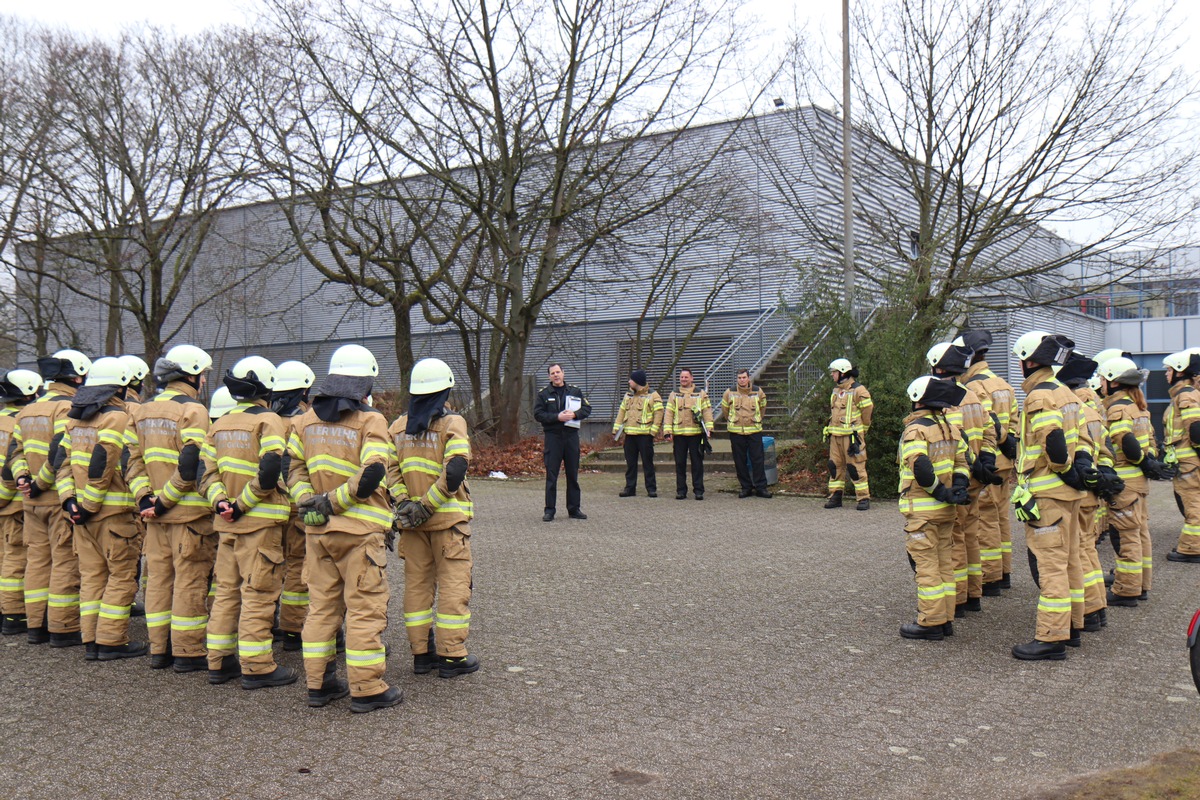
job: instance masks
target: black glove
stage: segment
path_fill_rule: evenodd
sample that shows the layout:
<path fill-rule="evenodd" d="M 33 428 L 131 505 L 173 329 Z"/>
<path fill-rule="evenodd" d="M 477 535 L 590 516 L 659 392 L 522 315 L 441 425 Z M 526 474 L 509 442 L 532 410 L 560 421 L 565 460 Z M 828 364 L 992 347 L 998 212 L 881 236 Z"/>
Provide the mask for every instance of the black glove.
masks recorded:
<path fill-rule="evenodd" d="M 155 499 L 153 495 L 146 495 L 138 500 L 138 510 L 141 512 L 148 510 L 154 507 L 155 503 Z"/>
<path fill-rule="evenodd" d="M 223 515 L 232 509 L 231 521 L 237 521 L 244 513 L 238 506 L 236 501 L 222 500 L 216 504 L 216 511 L 218 515 Z"/>
<path fill-rule="evenodd" d="M 43 490 L 26 474 L 17 478 L 16 482 L 18 489 L 24 493 L 23 487 L 27 487 L 29 492 L 28 497 L 31 499 L 36 498 L 42 494 Z"/>
<path fill-rule="evenodd" d="M 160 518 L 168 513 L 169 509 L 164 504 L 160 498 L 156 497 L 153 506 L 156 518 Z"/>
<path fill-rule="evenodd" d="M 1107 502 L 1113 501 L 1120 493 L 1124 491 L 1125 483 L 1112 466 L 1102 466 L 1098 467 L 1099 479 L 1096 492 L 1099 497 Z"/>
<path fill-rule="evenodd" d="M 971 466 L 971 475 L 981 484 L 999 485 L 1003 480 L 995 473 L 995 459 L 994 454 L 988 453 L 980 453 Z"/>
<path fill-rule="evenodd" d="M 706 454 L 713 454 L 713 448 L 708 438 L 705 438 L 701 447 L 702 453 Z"/>
<path fill-rule="evenodd" d="M 952 502 L 958 505 L 968 505 L 970 502 L 969 489 L 969 478 L 965 475 L 957 473 L 953 475 L 951 490 Z"/>
<path fill-rule="evenodd" d="M 314 527 L 325 525 L 328 521 L 334 515 L 332 505 L 326 494 L 316 494 L 307 498 L 298 505 L 298 511 L 305 525 Z"/>
<path fill-rule="evenodd" d="M 861 440 L 857 432 L 853 432 L 850 437 L 850 443 L 847 452 L 852 457 L 860 455 L 862 451 L 861 444 Z"/>
<path fill-rule="evenodd" d="M 62 507 L 73 524 L 80 525 L 86 524 L 90 520 L 94 514 L 84 509 L 77 501 L 76 497 L 72 497 L 62 502 Z"/>
<path fill-rule="evenodd" d="M 1146 476 L 1152 480 L 1167 480 L 1173 478 L 1175 473 L 1158 459 L 1146 452 L 1146 454 L 1138 465 Z"/>
<path fill-rule="evenodd" d="M 1018 440 L 1010 431 L 1004 440 L 998 444 L 1001 453 L 1011 460 L 1016 460 L 1018 449 Z"/>
<path fill-rule="evenodd" d="M 259 485 L 263 490 L 269 490 L 275 487 L 278 483 L 282 467 L 282 457 L 280 453 L 271 452 L 264 455 L 260 461 L 257 474 Z"/>
<path fill-rule="evenodd" d="M 396 531 L 394 526 L 390 526 L 384 531 L 385 539 L 385 545 L 387 549 L 394 552 L 395 551 Z"/>
<path fill-rule="evenodd" d="M 939 502 L 949 504 L 957 504 L 953 494 L 950 489 L 940 482 L 938 482 L 930 493 L 933 498 Z"/>
<path fill-rule="evenodd" d="M 1077 468 L 1073 462 L 1067 469 L 1062 472 L 1057 473 L 1066 485 L 1077 490 L 1085 490 L 1086 488 L 1084 481 Z"/>

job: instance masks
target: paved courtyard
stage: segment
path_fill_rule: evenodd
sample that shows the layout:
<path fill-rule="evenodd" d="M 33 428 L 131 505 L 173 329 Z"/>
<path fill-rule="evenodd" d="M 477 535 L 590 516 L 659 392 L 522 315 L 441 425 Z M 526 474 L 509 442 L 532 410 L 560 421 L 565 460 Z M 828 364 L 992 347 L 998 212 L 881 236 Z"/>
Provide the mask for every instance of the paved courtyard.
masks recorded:
<path fill-rule="evenodd" d="M 1110 609 L 1110 625 L 1060 663 L 1021 663 L 1009 656 L 1010 645 L 1032 638 L 1035 594 L 1018 536 L 1014 589 L 956 625 L 957 636 L 939 644 L 901 640 L 896 627 L 913 616 L 915 595 L 894 503 L 878 502 L 870 512 L 824 511 L 816 498 L 745 499 L 712 490 L 704 502 L 674 500 L 670 475 L 659 498 L 617 498 L 618 475 L 584 476 L 584 521 L 541 522 L 542 481 L 474 481 L 475 592 L 470 646 L 485 665 L 479 673 L 450 680 L 413 675 L 401 626 L 389 628 L 388 679 L 406 691 L 402 707 L 353 716 L 344 700 L 320 710 L 305 707 L 303 684 L 253 692 L 207 685 L 203 676 L 150 671 L 147 658 L 107 664 L 84 663 L 81 650 L 34 649 L 15 636 L 0 640 L 5 752 L 0 761 L 0 796 L 27 798 L 450 798 L 1021 798 L 1076 774 L 1134 764 L 1158 752 L 1194 745 L 1200 732 L 1200 704 L 1188 670 L 1183 632 L 1200 599 L 1200 567 L 1166 562 L 1181 523 L 1167 483 L 1154 484 L 1151 507 L 1156 567 L 1154 598 L 1140 609 Z M 399 620 L 403 564 L 392 560 L 392 620 Z M 300 654 L 287 653 L 281 662 L 300 668 Z"/>

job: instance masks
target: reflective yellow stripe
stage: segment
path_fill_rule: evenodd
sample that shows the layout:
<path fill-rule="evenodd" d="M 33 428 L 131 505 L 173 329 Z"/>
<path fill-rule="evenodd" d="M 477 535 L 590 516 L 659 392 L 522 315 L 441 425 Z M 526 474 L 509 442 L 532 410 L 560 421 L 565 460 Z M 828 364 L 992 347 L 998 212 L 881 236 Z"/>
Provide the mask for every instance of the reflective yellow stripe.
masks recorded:
<path fill-rule="evenodd" d="M 384 663 L 386 658 L 386 648 L 372 650 L 355 650 L 347 649 L 345 652 L 347 667 L 356 666 L 367 666 Z"/>

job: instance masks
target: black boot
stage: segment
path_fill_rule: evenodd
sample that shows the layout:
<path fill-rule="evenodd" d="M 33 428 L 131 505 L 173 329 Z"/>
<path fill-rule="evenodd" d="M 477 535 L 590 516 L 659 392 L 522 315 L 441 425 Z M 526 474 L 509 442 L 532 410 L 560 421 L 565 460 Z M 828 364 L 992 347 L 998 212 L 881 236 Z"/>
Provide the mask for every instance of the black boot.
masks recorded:
<path fill-rule="evenodd" d="M 1015 658 L 1022 660 L 1066 660 L 1066 646 L 1064 642 L 1043 642 L 1036 639 L 1026 644 L 1019 645 L 1012 647 L 1012 653 Z"/>
<path fill-rule="evenodd" d="M 1138 597 L 1139 601 L 1143 602 L 1148 601 L 1149 597 L 1149 590 L 1143 590 Z"/>
<path fill-rule="evenodd" d="M 1068 646 L 1077 648 L 1081 646 L 1082 642 L 1081 631 L 1082 629 L 1072 627 L 1070 633 L 1070 638 L 1064 643 Z"/>
<path fill-rule="evenodd" d="M 83 645 L 82 637 L 80 631 L 68 633 L 59 633 L 51 632 L 49 635 L 49 643 L 51 647 L 58 648 L 64 648 Z"/>
<path fill-rule="evenodd" d="M 1001 589 L 1011 589 L 1011 573 L 1003 573 L 1002 578 L 999 583 Z"/>
<path fill-rule="evenodd" d="M 856 510 L 861 511 L 869 510 L 870 506 L 870 500 L 867 498 L 863 498 L 857 502 L 856 506 Z"/>
<path fill-rule="evenodd" d="M 619 492 L 618 496 L 623 498 L 633 496 L 636 494 L 636 490 L 634 488 L 626 487 Z"/>
<path fill-rule="evenodd" d="M 85 642 L 85 661 L 98 661 L 98 646 L 96 642 Z"/>
<path fill-rule="evenodd" d="M 98 661 L 108 661 L 139 657 L 146 655 L 150 649 L 146 643 L 136 642 L 138 643 L 131 642 L 123 645 L 99 645 L 98 650 Z"/>
<path fill-rule="evenodd" d="M 204 656 L 197 656 L 193 657 L 175 657 L 173 667 L 174 673 L 187 673 L 207 670 L 207 658 Z"/>
<path fill-rule="evenodd" d="M 243 674 L 241 678 L 241 687 L 245 690 L 250 690 L 294 684 L 298 678 L 297 672 L 290 667 L 278 665 L 272 672 L 251 675 Z"/>
<path fill-rule="evenodd" d="M 146 612 L 144 604 L 140 602 L 135 602 L 131 605 L 130 614 L 131 617 L 144 617 Z"/>
<path fill-rule="evenodd" d="M 843 492 L 839 490 L 834 492 L 829 497 L 824 505 L 824 508 L 829 509 L 838 508 L 842 507 Z"/>
<path fill-rule="evenodd" d="M 1175 548 L 1168 552 L 1166 557 L 1168 561 L 1183 563 L 1200 563 L 1200 555 L 1181 554 Z"/>
<path fill-rule="evenodd" d="M 966 611 L 973 612 L 980 612 L 982 609 L 981 598 L 978 597 L 974 598 L 969 598 L 963 606 Z"/>
<path fill-rule="evenodd" d="M 1002 595 L 1002 588 L 999 581 L 994 581 L 992 582 L 984 583 L 982 589 L 982 595 L 986 597 L 997 597 Z"/>
<path fill-rule="evenodd" d="M 1107 587 L 1111 587 L 1115 581 L 1115 572 L 1111 570 L 1104 575 L 1104 585 Z"/>
<path fill-rule="evenodd" d="M 301 633 L 283 630 L 281 639 L 283 644 L 282 649 L 288 652 L 295 652 L 302 649 Z"/>
<path fill-rule="evenodd" d="M 1114 594 L 1110 589 L 1107 593 L 1107 600 L 1108 606 L 1116 606 L 1136 608 L 1139 603 L 1138 597 L 1134 596 L 1122 596 Z"/>
<path fill-rule="evenodd" d="M 336 663 L 331 660 L 326 664 L 321 687 L 317 689 L 308 689 L 308 706 L 314 708 L 323 707 L 335 700 L 346 697 L 349 693 L 349 686 L 347 681 L 339 679 L 336 675 Z"/>
<path fill-rule="evenodd" d="M 1107 608 L 1099 610 L 1099 612 L 1101 625 L 1102 627 L 1106 627 L 1108 623 L 1107 616 Z"/>
<path fill-rule="evenodd" d="M 944 625 L 924 626 L 914 622 L 902 624 L 899 630 L 902 637 L 908 639 L 938 641 L 944 640 Z"/>
<path fill-rule="evenodd" d="M 947 622 L 942 625 L 943 637 L 952 637 L 955 635 L 953 626 L 953 622 Z"/>
<path fill-rule="evenodd" d="M 240 677 L 242 674 L 238 657 L 233 655 L 227 655 L 222 658 L 220 669 L 214 669 L 210 668 L 208 672 L 208 682 L 212 685 L 218 685 L 226 683 L 232 679 Z"/>
<path fill-rule="evenodd" d="M 0 634 L 5 635 L 16 635 L 28 632 L 27 619 L 25 614 L 4 614 Z"/>
<path fill-rule="evenodd" d="M 400 704 L 403 699 L 403 693 L 398 687 L 392 686 L 384 691 L 374 695 L 359 697 L 353 697 L 351 703 L 351 711 L 355 713 L 365 713 L 394 706 Z"/>
<path fill-rule="evenodd" d="M 473 655 L 468 655 L 461 657 L 439 657 L 439 678 L 452 678 L 459 675 L 472 673 L 480 669 L 480 663 L 477 657 Z"/>
<path fill-rule="evenodd" d="M 346 651 L 346 639 L 345 628 L 340 628 L 335 637 L 335 650 L 337 654 L 344 654 Z"/>
<path fill-rule="evenodd" d="M 433 670 L 438 665 L 439 659 L 436 653 L 435 639 L 433 629 L 430 628 L 427 639 L 427 652 L 420 654 L 414 654 L 413 661 L 413 672 L 420 675 L 427 674 Z"/>
<path fill-rule="evenodd" d="M 965 618 L 966 614 L 966 609 L 965 604 L 956 604 L 954 616 L 957 619 Z"/>
<path fill-rule="evenodd" d="M 151 653 L 150 668 L 154 670 L 160 670 L 170 668 L 173 666 L 175 660 L 172 653 Z M 207 665 L 207 661 L 205 658 L 205 665 Z"/>
<path fill-rule="evenodd" d="M 1101 619 L 1101 610 L 1085 614 L 1084 621 L 1084 626 L 1082 630 L 1086 632 L 1099 632 L 1103 626 Z"/>
<path fill-rule="evenodd" d="M 675 499 L 680 500 L 686 500 L 688 495 L 688 494 L 686 489 L 681 491 L 677 491 Z"/>
<path fill-rule="evenodd" d="M 27 643 L 33 645 L 38 645 L 48 643 L 50 636 L 46 627 L 31 627 L 27 629 Z"/>

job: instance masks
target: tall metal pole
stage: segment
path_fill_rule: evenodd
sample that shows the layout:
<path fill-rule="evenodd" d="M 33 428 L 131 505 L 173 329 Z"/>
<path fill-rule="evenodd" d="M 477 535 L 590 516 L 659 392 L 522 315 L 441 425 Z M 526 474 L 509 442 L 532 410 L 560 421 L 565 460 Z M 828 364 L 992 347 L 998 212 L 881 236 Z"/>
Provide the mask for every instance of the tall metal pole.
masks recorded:
<path fill-rule="evenodd" d="M 844 248 L 844 300 L 847 310 L 853 310 L 855 286 L 854 259 L 853 208 L 851 166 L 850 62 L 849 25 L 849 0 L 842 0 L 843 43 L 843 174 Z"/>

